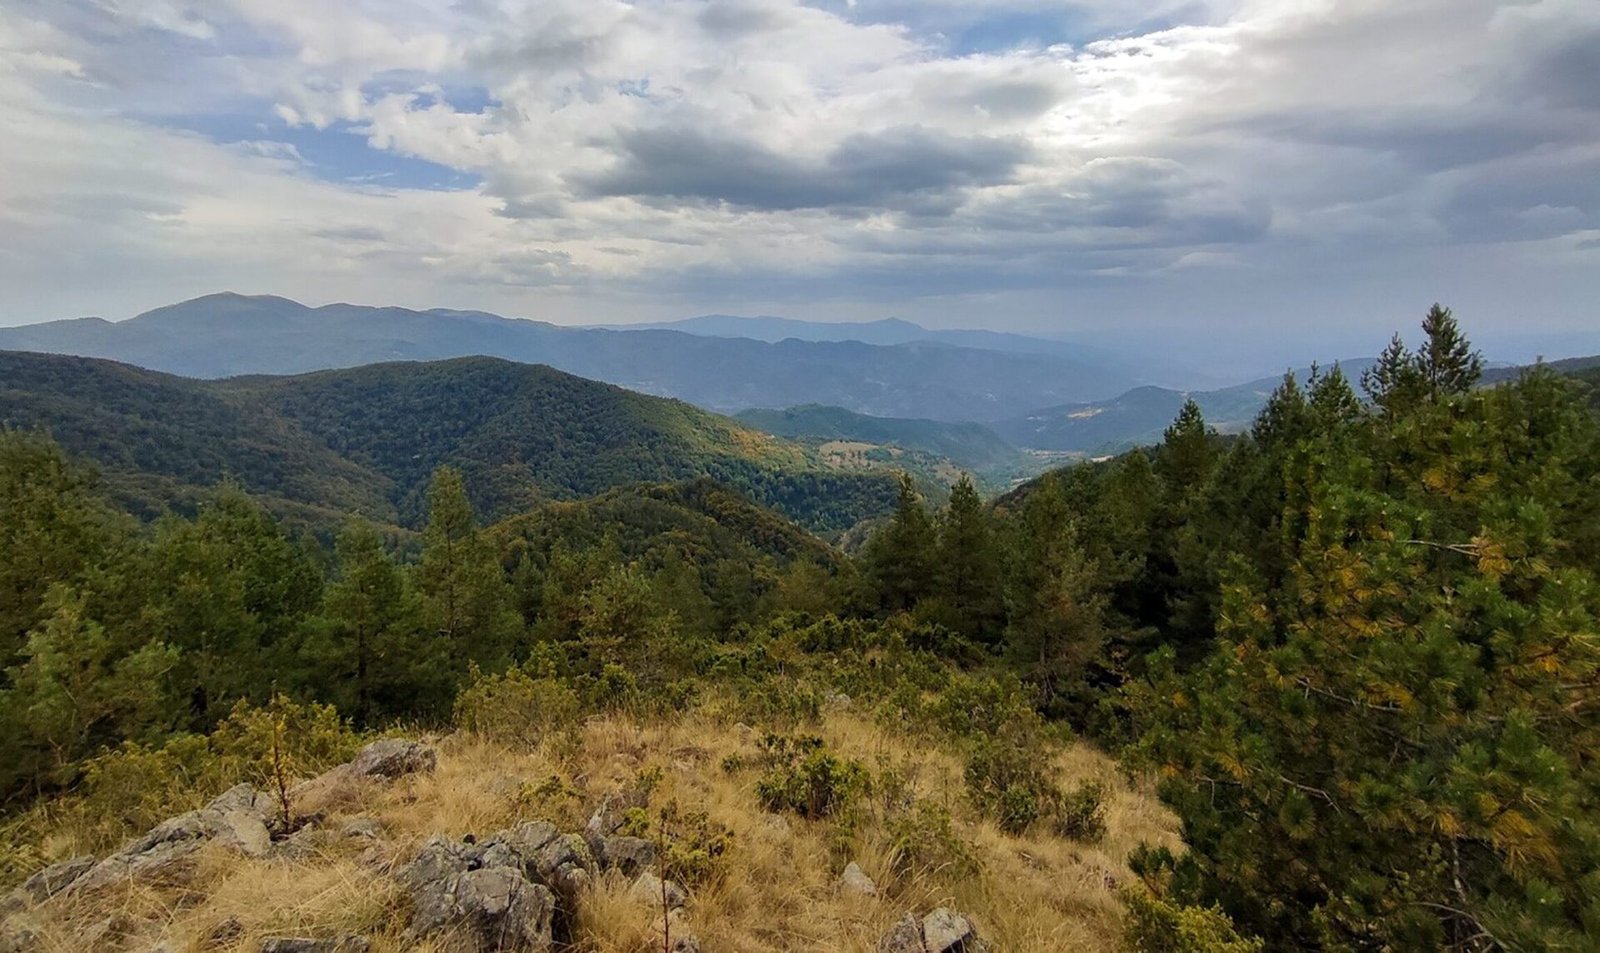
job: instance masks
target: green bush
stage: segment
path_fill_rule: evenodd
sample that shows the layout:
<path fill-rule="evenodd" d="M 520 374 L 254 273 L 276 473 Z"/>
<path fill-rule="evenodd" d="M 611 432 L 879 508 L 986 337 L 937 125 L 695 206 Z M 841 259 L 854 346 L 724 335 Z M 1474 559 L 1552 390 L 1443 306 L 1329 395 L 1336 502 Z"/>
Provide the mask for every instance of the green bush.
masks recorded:
<path fill-rule="evenodd" d="M 459 728 L 502 742 L 529 745 L 536 744 L 550 732 L 575 725 L 581 713 L 578 695 L 564 682 L 552 677 L 534 678 L 521 669 L 513 668 L 502 674 L 486 675 L 474 670 L 471 682 L 458 696 L 455 705 L 455 722 Z"/>
<path fill-rule="evenodd" d="M 1130 953 L 1259 953 L 1263 948 L 1262 940 L 1240 936 L 1229 918 L 1219 909 L 1176 904 L 1157 897 L 1142 888 L 1133 888 L 1123 892 L 1127 913 L 1124 923 L 1123 946 Z"/>
<path fill-rule="evenodd" d="M 757 794 L 764 808 L 772 812 L 789 811 L 810 819 L 832 817 L 869 789 L 868 773 L 860 762 L 835 756 L 824 749 L 820 739 L 808 736 L 793 738 L 769 735 L 761 740 L 769 764 L 773 765 L 757 784 Z"/>
<path fill-rule="evenodd" d="M 1025 831 L 1059 802 L 1060 794 L 1049 773 L 1051 763 L 1047 747 L 1027 733 L 1007 732 L 998 736 L 979 740 L 972 747 L 967 760 L 964 776 L 969 797 L 981 812 L 994 820 L 1004 832 L 1015 834 Z"/>
<path fill-rule="evenodd" d="M 1105 811 L 1107 793 L 1104 785 L 1096 781 L 1087 781 L 1062 795 L 1056 815 L 1055 830 L 1060 836 L 1086 843 L 1097 843 L 1106 834 Z"/>
<path fill-rule="evenodd" d="M 957 878 L 971 876 L 977 872 L 979 865 L 970 847 L 954 831 L 950 812 L 942 806 L 927 800 L 913 801 L 910 808 L 894 816 L 889 825 L 890 842 L 889 867 L 896 877 L 911 880 L 942 876 Z"/>

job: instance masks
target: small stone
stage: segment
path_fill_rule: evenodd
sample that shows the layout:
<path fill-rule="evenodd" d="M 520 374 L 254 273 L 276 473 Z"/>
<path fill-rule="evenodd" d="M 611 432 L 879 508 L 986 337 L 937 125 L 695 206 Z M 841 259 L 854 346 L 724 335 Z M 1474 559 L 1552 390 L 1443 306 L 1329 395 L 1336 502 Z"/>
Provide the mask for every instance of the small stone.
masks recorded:
<path fill-rule="evenodd" d="M 349 820 L 341 829 L 342 835 L 348 838 L 354 838 L 372 840 L 379 839 L 383 833 L 383 825 L 373 818 L 363 816 Z"/>
<path fill-rule="evenodd" d="M 687 903 L 687 893 L 679 884 L 672 880 L 662 881 L 654 872 L 646 871 L 636 878 L 630 890 L 632 896 L 658 909 L 662 906 L 664 899 L 666 907 L 670 910 L 681 908 Z"/>
<path fill-rule="evenodd" d="M 878 891 L 875 883 L 856 862 L 852 862 L 846 866 L 839 879 L 839 885 L 841 892 L 851 895 L 866 897 L 873 897 L 877 895 Z"/>

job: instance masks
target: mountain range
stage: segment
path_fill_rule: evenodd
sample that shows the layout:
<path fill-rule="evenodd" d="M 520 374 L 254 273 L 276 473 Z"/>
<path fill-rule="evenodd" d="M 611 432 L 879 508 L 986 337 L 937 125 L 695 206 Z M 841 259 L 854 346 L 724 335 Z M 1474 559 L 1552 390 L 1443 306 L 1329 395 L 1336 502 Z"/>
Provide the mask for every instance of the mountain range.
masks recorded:
<path fill-rule="evenodd" d="M 572 328 L 469 311 L 419 311 L 338 304 L 312 308 L 284 298 L 220 293 L 157 309 L 119 323 L 87 318 L 0 329 L 0 348 L 105 358 L 190 377 L 219 378 L 247 374 L 290 374 L 392 361 L 431 360 L 480 355 L 543 365 L 651 395 L 676 397 L 717 412 L 822 403 L 877 416 L 979 421 L 1012 417 L 1049 404 L 1109 398 L 1140 382 L 1135 375 L 1070 351 L 1028 353 L 926 341 L 874 344 L 848 340 L 820 341 L 716 337 L 671 330 L 617 330 Z"/>
<path fill-rule="evenodd" d="M 244 377 L 218 381 L 188 379 L 103 360 L 0 351 L 0 426 L 47 430 L 68 452 L 95 462 L 111 492 L 134 511 L 152 516 L 166 506 L 189 506 L 220 480 L 231 479 L 304 524 L 318 525 L 340 513 L 360 513 L 383 524 L 415 527 L 423 516 L 427 483 L 436 466 L 459 467 L 478 511 L 489 519 L 526 511 L 539 502 L 590 496 L 618 486 L 712 478 L 818 531 L 841 531 L 887 510 L 895 494 L 889 475 L 830 470 L 807 448 L 678 401 L 646 396 L 544 367 L 488 358 L 464 358 L 432 363 L 391 363 L 287 377 Z"/>

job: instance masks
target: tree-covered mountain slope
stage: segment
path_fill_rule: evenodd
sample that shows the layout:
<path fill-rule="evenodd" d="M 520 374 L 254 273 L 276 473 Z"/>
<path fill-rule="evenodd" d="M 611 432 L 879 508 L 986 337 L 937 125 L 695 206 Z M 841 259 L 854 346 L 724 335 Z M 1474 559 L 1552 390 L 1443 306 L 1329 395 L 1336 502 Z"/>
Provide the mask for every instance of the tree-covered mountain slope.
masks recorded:
<path fill-rule="evenodd" d="M 894 489 L 884 476 L 826 472 L 803 448 L 678 401 L 653 398 L 547 368 L 482 357 L 431 363 L 398 363 L 290 377 L 196 381 L 99 360 L 0 352 L 0 421 L 11 427 L 48 429 L 67 450 L 95 461 L 120 499 L 147 513 L 195 498 L 198 490 L 226 478 L 289 508 L 362 513 L 377 521 L 413 525 L 421 514 L 423 488 L 434 468 L 448 464 L 462 469 L 475 504 L 489 517 L 509 515 L 542 500 L 588 496 L 622 484 L 668 482 L 706 477 L 729 484 L 819 529 L 841 529 L 884 510 Z"/>
<path fill-rule="evenodd" d="M 695 335 L 669 330 L 615 330 L 572 328 L 475 312 L 364 307 L 340 303 L 314 308 L 280 297 L 216 294 L 165 307 L 117 323 L 92 318 L 0 329 L 0 348 L 101 357 L 192 377 L 215 378 L 246 374 L 290 374 L 400 360 L 436 360 L 480 354 L 545 365 L 649 394 L 677 397 L 719 412 L 826 402 L 881 416 L 927 416 L 951 420 L 984 420 L 1015 415 L 1049 403 L 1106 398 L 1138 383 L 1138 379 L 1091 354 L 1026 353 L 922 341 L 880 345 L 851 341 L 760 340 Z"/>

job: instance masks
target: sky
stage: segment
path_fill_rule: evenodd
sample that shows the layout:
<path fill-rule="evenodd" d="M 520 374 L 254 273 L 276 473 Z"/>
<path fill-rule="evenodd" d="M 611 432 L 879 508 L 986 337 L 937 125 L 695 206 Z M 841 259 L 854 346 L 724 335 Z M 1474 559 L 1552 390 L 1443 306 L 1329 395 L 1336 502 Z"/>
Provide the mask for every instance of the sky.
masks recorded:
<path fill-rule="evenodd" d="M 775 314 L 822 321 L 900 317 L 939 327 L 984 327 L 1124 343 L 1179 352 L 1345 356 L 1375 352 L 1395 327 L 1412 327 L 1434 300 L 1453 306 L 1469 331 L 1510 358 L 1600 348 L 1600 5 L 1596 0 L 372 0 L 0 0 L 0 326 L 91 314 L 114 319 L 216 290 L 279 294 L 305 301 L 473 308 L 570 324 L 662 320 L 709 312 Z"/>

